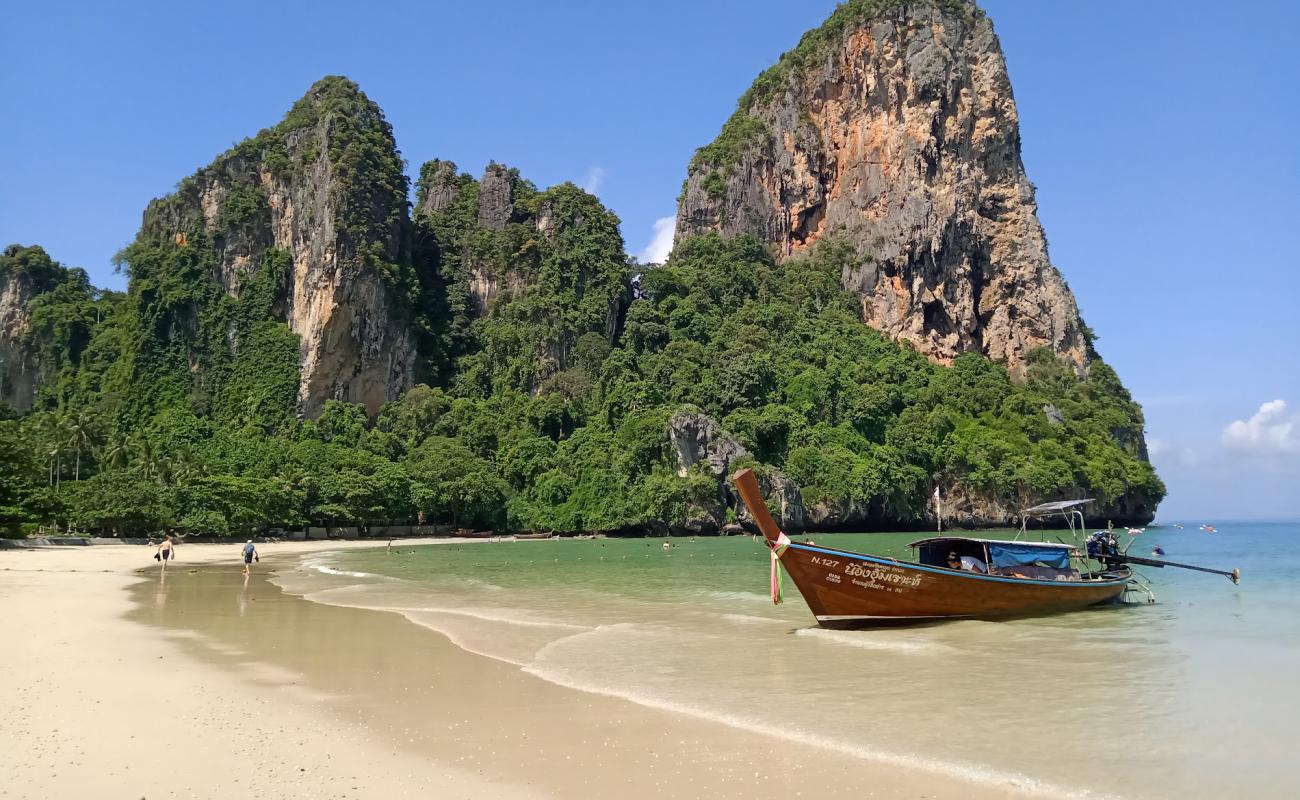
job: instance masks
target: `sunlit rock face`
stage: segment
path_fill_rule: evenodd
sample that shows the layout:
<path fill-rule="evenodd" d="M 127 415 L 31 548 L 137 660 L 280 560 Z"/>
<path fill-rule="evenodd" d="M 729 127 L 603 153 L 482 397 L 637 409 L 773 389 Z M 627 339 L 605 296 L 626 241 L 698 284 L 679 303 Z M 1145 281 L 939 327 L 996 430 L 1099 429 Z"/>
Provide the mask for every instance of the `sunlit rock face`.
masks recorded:
<path fill-rule="evenodd" d="M 301 379 L 298 396 L 298 413 L 314 417 L 330 399 L 361 403 L 373 414 L 387 400 L 396 398 L 413 384 L 417 344 L 386 276 L 403 258 L 403 229 L 406 222 L 406 182 L 391 131 L 379 108 L 345 78 L 326 78 L 316 84 L 278 127 L 240 145 L 180 184 L 176 193 L 151 204 L 145 215 L 141 236 L 173 241 L 184 248 L 195 229 L 206 231 L 217 258 L 211 275 L 229 296 L 238 296 L 252 272 L 259 268 L 272 248 L 289 254 L 291 269 L 273 313 L 301 338 Z M 366 156 L 365 163 L 350 163 L 356 149 Z"/>
<path fill-rule="evenodd" d="M 1032 186 L 1022 164 L 1017 112 L 1003 56 L 990 20 L 971 4 L 950 2 L 850 2 L 756 82 L 716 142 L 700 151 L 691 165 L 677 212 L 677 239 L 716 229 L 724 235 L 754 234 L 772 245 L 779 258 L 797 256 L 825 238 L 850 242 L 860 259 L 842 273 L 842 283 L 861 297 L 861 319 L 891 336 L 909 342 L 935 362 L 946 363 L 962 351 L 977 351 L 1006 364 L 1014 376 L 1023 376 L 1028 353 L 1046 346 L 1084 370 L 1088 349 L 1073 294 L 1050 261 Z"/>

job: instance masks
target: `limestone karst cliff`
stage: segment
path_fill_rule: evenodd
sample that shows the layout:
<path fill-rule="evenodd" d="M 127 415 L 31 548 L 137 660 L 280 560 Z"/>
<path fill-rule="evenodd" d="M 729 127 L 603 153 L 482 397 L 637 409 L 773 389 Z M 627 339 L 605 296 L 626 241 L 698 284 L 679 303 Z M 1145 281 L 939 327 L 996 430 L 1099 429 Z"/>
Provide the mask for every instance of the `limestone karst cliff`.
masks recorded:
<path fill-rule="evenodd" d="M 408 182 L 390 128 L 379 108 L 346 78 L 328 77 L 315 84 L 279 125 L 245 141 L 181 183 L 174 194 L 149 204 L 138 241 L 180 248 L 208 248 L 202 256 L 207 274 L 229 298 L 239 298 L 276 253 L 287 259 L 287 271 L 277 279 L 269 312 L 300 338 L 298 413 L 316 415 L 327 399 L 362 403 L 371 413 L 412 385 L 417 350 L 405 306 L 415 290 L 404 242 Z M 127 261 L 134 276 L 145 270 L 128 250 Z M 237 357 L 241 342 L 229 342 Z"/>
<path fill-rule="evenodd" d="M 615 343 L 630 296 L 620 221 L 593 196 L 568 182 L 542 191 L 505 164 L 490 163 L 479 181 L 459 171 L 451 161 L 435 160 L 424 164 L 416 186 L 417 200 L 413 215 L 417 239 L 422 243 L 443 287 L 449 355 L 453 357 L 482 348 L 484 334 L 493 328 L 512 333 L 495 341 L 510 345 L 489 347 L 478 358 L 507 368 L 518 388 L 534 394 L 542 390 L 546 381 L 573 368 L 581 360 L 604 355 Z"/>
<path fill-rule="evenodd" d="M 960 0 L 852 0 L 755 85 L 720 138 L 697 156 L 683 201 L 682 236 L 669 262 L 648 270 L 628 259 L 615 214 L 572 182 L 541 190 L 510 167 L 491 162 L 478 179 L 439 159 L 422 166 L 411 214 L 403 165 L 381 111 L 343 77 L 320 80 L 280 123 L 238 144 L 147 208 L 140 232 L 117 260 L 129 279 L 126 293 L 96 291 L 83 272 L 55 266 L 39 247 L 7 250 L 0 267 L 0 434 L 45 461 L 27 470 L 27 498 L 62 484 L 70 518 L 86 529 L 242 533 L 274 527 L 443 523 L 511 529 L 710 533 L 745 521 L 724 480 L 738 466 L 753 466 L 782 525 L 790 529 L 930 527 L 935 489 L 944 495 L 945 525 L 1004 525 L 1016 508 L 1042 500 L 1095 496 L 1094 511 L 1122 524 L 1149 521 L 1165 491 L 1143 449 L 1143 413 L 1110 367 L 1092 352 L 1068 292 L 1050 265 L 1016 149 L 1014 107 L 988 22 Z M 48 521 L 50 508 L 31 506 L 23 517 Z M 10 403 L 28 413 L 8 421 Z"/>
<path fill-rule="evenodd" d="M 58 270 L 40 248 L 29 248 L 13 245 L 6 248 L 0 259 L 0 401 L 21 413 L 32 408 L 36 391 L 42 380 L 42 370 L 37 350 L 28 339 L 30 305 L 37 296 L 52 289 L 59 279 Z"/>
<path fill-rule="evenodd" d="M 851 242 L 860 258 L 843 271 L 842 284 L 860 295 L 862 320 L 945 364 L 961 351 L 980 351 L 1022 377 L 1029 352 L 1045 346 L 1083 370 L 1088 360 L 1088 336 L 1068 286 L 1049 260 L 1045 236 L 1036 214 L 1035 193 L 1022 165 L 1017 110 L 1003 55 L 990 20 L 972 4 L 958 0 L 850 0 L 756 81 L 716 140 L 698 152 L 690 167 L 677 214 L 677 239 L 715 229 L 726 235 L 752 233 L 775 247 L 780 257 L 794 256 L 829 238 Z"/>
<path fill-rule="evenodd" d="M 93 288 L 84 269 L 69 268 L 53 260 L 41 246 L 8 245 L 0 256 L 0 417 L 10 410 L 25 414 L 42 405 L 58 404 L 76 385 L 88 386 L 96 382 L 89 373 L 101 373 L 104 365 L 115 360 L 118 354 L 114 347 L 95 347 L 92 342 L 97 326 L 111 317 L 122 295 Z M 82 366 L 93 363 L 95 368 L 80 374 Z"/>

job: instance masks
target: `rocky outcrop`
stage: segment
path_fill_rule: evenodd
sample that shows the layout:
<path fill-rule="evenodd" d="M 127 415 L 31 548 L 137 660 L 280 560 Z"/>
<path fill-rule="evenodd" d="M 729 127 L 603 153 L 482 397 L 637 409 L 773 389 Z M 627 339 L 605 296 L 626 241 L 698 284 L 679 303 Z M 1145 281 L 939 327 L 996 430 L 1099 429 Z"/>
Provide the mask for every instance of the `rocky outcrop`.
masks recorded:
<path fill-rule="evenodd" d="M 329 398 L 361 403 L 372 413 L 415 383 L 416 344 L 400 297 L 409 293 L 402 283 L 407 183 L 389 126 L 379 109 L 347 78 L 323 78 L 294 106 L 282 124 L 240 144 L 182 183 L 175 194 L 152 203 L 145 214 L 140 238 L 173 243 L 179 247 L 208 246 L 214 250 L 212 277 L 230 297 L 237 297 L 273 249 L 289 254 L 290 274 L 275 300 L 273 314 L 301 338 L 301 377 L 297 404 L 300 415 L 316 415 Z"/>
<path fill-rule="evenodd" d="M 40 385 L 56 376 L 60 367 L 56 359 L 43 358 L 38 333 L 32 332 L 31 321 L 32 301 L 76 275 L 75 285 L 89 287 L 85 272 L 66 268 L 49 257 L 41 246 L 8 245 L 0 256 L 0 403 L 23 415 L 34 406 Z M 65 324 L 60 325 L 60 332 L 70 338 L 84 338 L 77 332 L 87 324 L 85 320 L 65 320 Z M 73 342 L 66 342 L 71 347 L 80 347 Z"/>
<path fill-rule="evenodd" d="M 0 402 L 21 413 L 31 409 L 40 380 L 39 364 L 31 350 L 23 340 L 27 329 L 26 305 L 31 291 L 19 281 L 11 279 L 6 280 L 0 279 Z"/>
<path fill-rule="evenodd" d="M 961 484 L 946 487 L 942 501 L 944 528 L 972 529 L 993 528 L 1018 528 L 1021 522 L 1019 514 L 1023 505 L 971 491 Z M 1129 492 L 1112 502 L 1095 501 L 1083 507 L 1086 524 L 1091 527 L 1103 527 L 1109 522 L 1119 525 L 1145 525 L 1153 519 L 1158 501 L 1134 492 Z M 1083 498 L 1089 495 L 1082 487 L 1066 487 L 1052 497 L 1036 499 L 1033 503 Z M 925 522 L 935 525 L 934 511 L 932 507 L 926 511 Z M 1057 519 L 1047 522 L 1046 527 L 1064 527 L 1064 520 Z"/>
<path fill-rule="evenodd" d="M 468 176 L 460 176 L 455 162 L 436 159 L 425 163 L 417 187 L 418 198 L 417 213 L 430 214 L 447 210 L 455 203 Z"/>
<path fill-rule="evenodd" d="M 1021 376 L 1030 351 L 1047 346 L 1083 371 L 1089 357 L 1086 336 L 1072 293 L 1050 262 L 1033 190 L 1022 165 L 1017 111 L 1002 53 L 990 20 L 963 0 L 912 2 L 849 1 L 756 81 L 716 141 L 698 152 L 690 168 L 677 213 L 677 239 L 716 229 L 723 235 L 752 234 L 772 244 L 782 259 L 798 255 L 824 240 L 846 241 L 856 250 L 857 262 L 843 271 L 841 283 L 861 296 L 861 319 L 943 364 L 962 351 L 980 351 Z"/>
<path fill-rule="evenodd" d="M 703 413 L 681 410 L 674 414 L 668 422 L 667 434 L 676 454 L 678 477 L 684 477 L 698 464 L 703 463 L 714 476 L 727 476 L 731 464 L 739 459 L 752 457 L 749 451 L 724 431 L 714 419 Z"/>
<path fill-rule="evenodd" d="M 435 160 L 422 166 L 413 217 L 418 236 L 436 251 L 437 272 L 445 286 L 452 317 L 450 324 L 453 339 L 490 316 L 511 316 L 519 344 L 527 341 L 532 368 L 525 388 L 536 395 L 548 378 L 575 366 L 578 341 L 585 335 L 597 334 L 611 345 L 616 341 L 630 296 L 625 274 L 625 256 L 618 220 L 597 198 L 568 182 L 542 191 L 513 168 L 490 162 L 479 181 L 462 172 L 451 161 Z M 526 307 L 511 302 L 526 295 L 531 303 Z M 571 323 L 554 324 L 567 314 Z M 581 315 L 570 309 L 582 306 Z"/>
<path fill-rule="evenodd" d="M 474 316 L 481 317 L 487 314 L 498 297 L 513 298 L 526 287 L 535 259 L 517 259 L 512 257 L 528 239 L 541 229 L 543 222 L 516 206 L 517 200 L 528 204 L 537 194 L 536 187 L 519 176 L 519 171 L 492 161 L 478 181 L 458 171 L 455 162 L 435 160 L 426 163 L 421 171 L 414 216 L 441 228 L 439 239 L 441 262 L 452 266 L 453 278 L 467 290 Z M 488 236 L 474 235 L 472 230 L 491 231 Z M 522 226 L 523 230 L 508 230 L 511 225 Z"/>
<path fill-rule="evenodd" d="M 39 295 L 51 289 L 57 283 L 61 270 L 52 262 L 41 248 L 10 245 L 0 257 L 0 402 L 21 413 L 31 410 L 42 378 L 42 370 L 37 350 L 27 339 L 30 303 Z"/>
<path fill-rule="evenodd" d="M 491 163 L 479 183 L 478 202 L 478 223 L 480 227 L 490 230 L 502 231 L 509 223 L 522 221 L 516 216 L 515 201 L 515 187 L 519 180 L 518 176 L 502 164 Z"/>
<path fill-rule="evenodd" d="M 694 503 L 688 516 L 694 533 L 715 533 L 725 528 L 726 508 L 733 508 L 741 520 L 752 523 L 752 517 L 739 500 L 728 481 L 735 464 L 744 459 L 752 459 L 751 453 L 713 418 L 690 407 L 675 412 L 669 420 L 666 433 L 676 458 L 676 469 L 679 477 L 686 477 L 697 465 L 719 483 L 713 501 Z M 800 531 L 806 528 L 804 505 L 798 487 L 778 469 L 761 465 L 758 470 L 760 485 L 766 495 L 775 499 L 773 514 L 778 524 L 786 531 Z"/>

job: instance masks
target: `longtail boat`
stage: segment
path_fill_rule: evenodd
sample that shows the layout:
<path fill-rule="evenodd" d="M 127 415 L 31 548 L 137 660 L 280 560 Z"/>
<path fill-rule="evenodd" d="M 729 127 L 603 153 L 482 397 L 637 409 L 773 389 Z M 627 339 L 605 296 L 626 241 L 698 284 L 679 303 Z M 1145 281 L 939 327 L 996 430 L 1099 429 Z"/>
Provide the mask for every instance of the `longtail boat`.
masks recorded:
<path fill-rule="evenodd" d="M 777 563 L 789 575 L 821 626 L 831 628 L 854 628 L 915 623 L 961 618 L 999 618 L 1045 614 L 1077 610 L 1118 600 L 1134 581 L 1131 570 L 1121 561 L 1099 571 L 1081 571 L 1072 567 L 1072 558 L 1087 563 L 1073 544 L 996 540 L 940 535 L 911 543 L 918 557 L 912 562 L 790 541 L 773 520 L 752 470 L 744 469 L 731 478 L 773 554 L 773 582 L 775 595 Z"/>

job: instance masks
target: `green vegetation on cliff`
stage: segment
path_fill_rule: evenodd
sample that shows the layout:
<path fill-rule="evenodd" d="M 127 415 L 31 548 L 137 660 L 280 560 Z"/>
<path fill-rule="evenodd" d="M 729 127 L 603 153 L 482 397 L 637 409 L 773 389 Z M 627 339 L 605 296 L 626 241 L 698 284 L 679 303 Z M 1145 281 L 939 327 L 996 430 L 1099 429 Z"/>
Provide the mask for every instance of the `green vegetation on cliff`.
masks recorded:
<path fill-rule="evenodd" d="M 860 267 L 854 247 L 825 237 L 809 254 L 778 263 L 755 237 L 708 234 L 680 242 L 666 265 L 649 269 L 628 261 L 616 217 L 593 196 L 568 183 L 543 190 L 498 163 L 478 181 L 442 160 L 420 169 L 415 213 L 408 218 L 402 162 L 380 110 L 344 78 L 326 78 L 278 124 L 243 142 L 148 208 L 139 236 L 118 257 L 130 281 L 126 293 L 98 292 L 80 270 L 64 269 L 38 248 L 10 247 L 0 259 L 0 286 L 20 280 L 31 294 L 19 346 L 41 375 L 33 410 L 22 417 L 0 407 L 0 527 L 52 522 L 82 530 L 134 534 L 163 529 L 230 536 L 292 526 L 439 523 L 512 529 L 641 531 L 712 530 L 734 518 L 717 465 L 703 449 L 726 446 L 731 467 L 752 463 L 770 481 L 788 476 L 814 523 L 893 526 L 921 524 L 936 485 L 971 507 L 1007 507 L 1088 493 L 1120 517 L 1150 515 L 1165 491 L 1144 455 L 1142 414 L 1110 368 L 1095 356 L 1084 376 L 1047 350 L 1033 354 L 1024 382 L 1011 381 L 1005 368 L 971 352 L 942 367 L 860 322 L 860 297 L 841 288 L 841 276 Z M 795 70 L 811 64 L 853 24 L 898 5 L 890 0 L 853 0 L 759 80 L 717 142 L 697 154 L 716 185 L 768 131 L 745 110 Z M 325 283 L 383 298 L 311 342 L 285 311 L 292 300 L 320 316 L 338 295 L 316 296 Z M 369 407 L 337 401 L 365 357 L 381 363 L 389 356 L 416 363 Z M 323 358 L 346 353 L 312 384 L 307 348 Z M 396 332 L 417 351 L 375 351 Z M 944 0 L 944 13 L 975 13 L 968 3 Z"/>
<path fill-rule="evenodd" d="M 698 465 L 681 477 L 667 425 L 682 408 L 712 415 L 764 468 L 782 470 L 798 485 L 808 506 L 858 506 L 868 522 L 903 524 L 920 520 L 935 482 L 1014 505 L 1072 492 L 1088 492 L 1110 505 L 1126 497 L 1154 506 L 1164 489 L 1139 452 L 1143 417 L 1109 368 L 1098 360 L 1083 379 L 1045 350 L 1035 357 L 1025 384 L 1012 383 L 1003 368 L 975 354 L 962 355 L 952 367 L 938 366 L 857 321 L 854 299 L 837 281 L 850 248 L 823 244 L 808 257 L 776 265 L 756 239 L 703 236 L 681 243 L 668 264 L 643 274 L 640 293 L 611 341 L 597 330 L 627 271 L 595 199 L 568 186 L 535 195 L 550 199 L 559 238 L 527 266 L 536 282 L 515 296 L 498 298 L 489 313 L 467 317 L 464 351 L 441 387 L 417 386 L 369 420 L 361 407 L 330 400 L 318 420 L 294 420 L 291 391 L 239 392 L 254 405 L 246 410 L 219 404 L 205 414 L 180 406 L 136 418 L 96 416 L 94 410 L 55 407 L 0 424 L 0 448 L 19 440 L 44 459 L 18 460 L 0 478 L 0 510 L 9 520 L 53 518 L 84 529 L 136 532 L 161 528 L 234 535 L 268 527 L 427 522 L 554 530 L 659 530 L 684 528 L 716 513 L 719 483 Z M 260 362 L 235 359 L 227 386 L 263 372 Z M 563 354 L 543 371 L 536 360 L 539 353 Z M 581 274 L 592 282 L 580 290 L 573 282 Z M 599 303 L 584 304 L 592 285 Z"/>

